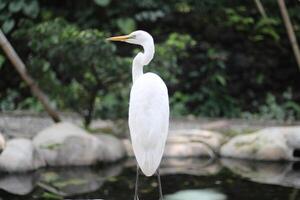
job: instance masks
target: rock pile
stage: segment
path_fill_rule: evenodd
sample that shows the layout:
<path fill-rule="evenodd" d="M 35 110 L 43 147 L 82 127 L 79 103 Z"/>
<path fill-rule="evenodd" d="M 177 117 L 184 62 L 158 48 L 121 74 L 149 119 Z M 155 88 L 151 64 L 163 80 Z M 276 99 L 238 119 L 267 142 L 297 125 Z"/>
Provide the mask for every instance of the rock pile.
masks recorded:
<path fill-rule="evenodd" d="M 70 123 L 63 122 L 61 123 L 55 124 L 39 132 L 32 140 L 28 139 L 19 138 L 8 141 L 6 147 L 0 156 L 0 168 L 4 171 L 13 172 L 30 171 L 47 165 L 50 166 L 91 165 L 100 162 L 110 162 L 118 160 L 125 156 L 125 150 L 121 141 L 115 137 L 102 134 L 93 135 L 78 127 Z"/>

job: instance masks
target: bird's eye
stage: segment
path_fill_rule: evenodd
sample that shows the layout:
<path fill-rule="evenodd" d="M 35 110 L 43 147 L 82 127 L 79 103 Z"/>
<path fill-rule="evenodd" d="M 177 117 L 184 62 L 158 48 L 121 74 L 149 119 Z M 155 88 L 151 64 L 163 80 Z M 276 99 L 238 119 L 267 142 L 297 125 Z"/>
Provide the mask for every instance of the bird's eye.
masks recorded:
<path fill-rule="evenodd" d="M 131 34 L 130 39 L 135 39 L 136 37 L 136 35 L 132 35 Z"/>

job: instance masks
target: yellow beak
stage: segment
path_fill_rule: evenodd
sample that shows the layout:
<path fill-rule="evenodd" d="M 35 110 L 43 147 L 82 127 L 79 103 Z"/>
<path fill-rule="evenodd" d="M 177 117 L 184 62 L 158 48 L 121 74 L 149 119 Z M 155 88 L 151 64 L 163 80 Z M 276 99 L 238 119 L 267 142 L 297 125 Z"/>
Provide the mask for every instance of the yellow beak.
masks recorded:
<path fill-rule="evenodd" d="M 105 40 L 112 41 L 122 41 L 123 42 L 130 38 L 130 36 L 129 35 L 126 35 L 122 36 L 117 36 L 108 38 Z"/>

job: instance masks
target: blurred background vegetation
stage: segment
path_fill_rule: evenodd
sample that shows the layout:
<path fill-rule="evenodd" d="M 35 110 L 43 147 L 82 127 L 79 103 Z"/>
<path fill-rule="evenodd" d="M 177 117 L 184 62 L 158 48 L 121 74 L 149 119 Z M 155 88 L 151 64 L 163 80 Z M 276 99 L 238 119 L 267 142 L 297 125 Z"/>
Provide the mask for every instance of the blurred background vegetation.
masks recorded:
<path fill-rule="evenodd" d="M 114 44 L 106 42 L 105 38 L 112 35 L 126 34 L 137 29 L 146 30 L 152 34 L 156 43 L 156 55 L 152 63 L 144 70 L 158 72 L 165 81 L 169 89 L 172 117 L 190 115 L 212 117 L 232 117 L 274 119 L 285 121 L 300 120 L 300 74 L 275 0 L 263 0 L 263 5 L 268 17 L 262 17 L 256 6 L 255 1 L 209 0 L 170 0 L 166 1 L 146 0 L 121 1 L 117 0 L 91 0 L 87 1 L 63 0 L 0 0 L 0 26 L 27 65 L 29 71 L 49 97 L 52 104 L 58 110 L 76 112 L 82 116 L 87 125 L 96 117 L 116 119 L 127 117 L 128 100 L 131 83 L 131 60 L 139 48 L 128 44 Z M 0 111 L 7 111 L 19 109 L 28 109 L 42 112 L 42 106 L 31 94 L 29 89 L 20 78 L 0 50 Z M 293 23 L 296 35 L 300 39 L 300 3 L 295 0 L 286 1 L 289 13 Z"/>

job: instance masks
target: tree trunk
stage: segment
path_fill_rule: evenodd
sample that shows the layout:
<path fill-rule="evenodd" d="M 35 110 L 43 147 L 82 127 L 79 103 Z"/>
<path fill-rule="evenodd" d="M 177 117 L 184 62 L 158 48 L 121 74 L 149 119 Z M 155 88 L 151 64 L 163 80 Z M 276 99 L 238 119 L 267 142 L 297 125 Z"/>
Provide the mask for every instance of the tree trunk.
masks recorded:
<path fill-rule="evenodd" d="M 88 103 L 88 107 L 87 112 L 84 117 L 84 124 L 85 128 L 88 128 L 90 124 L 92 121 L 95 104 L 95 102 L 97 95 L 97 90 L 92 92 L 94 93 L 92 95 L 91 93 L 90 101 Z"/>
<path fill-rule="evenodd" d="M 258 10 L 263 18 L 267 18 L 267 15 L 263 6 L 260 0 L 254 0 Z"/>
<path fill-rule="evenodd" d="M 50 116 L 55 122 L 60 122 L 61 120 L 57 112 L 51 107 L 46 95 L 45 95 L 27 71 L 25 65 L 15 51 L 3 33 L 0 28 L 0 45 L 8 58 L 11 62 L 14 67 L 20 75 L 23 80 L 27 83 L 31 90 L 33 95 L 41 102 L 44 108 Z"/>
<path fill-rule="evenodd" d="M 295 33 L 293 29 L 293 27 L 290 20 L 288 12 L 286 7 L 285 2 L 284 0 L 278 0 L 278 3 L 283 20 L 285 25 L 290 42 L 294 53 L 295 58 L 297 62 L 300 71 L 300 52 Z"/>

